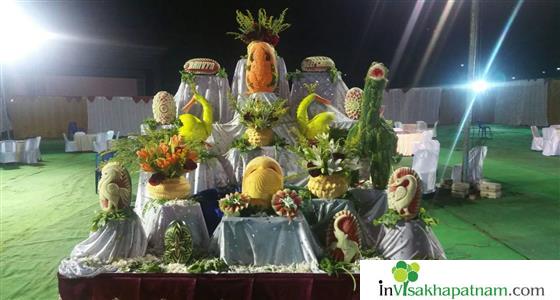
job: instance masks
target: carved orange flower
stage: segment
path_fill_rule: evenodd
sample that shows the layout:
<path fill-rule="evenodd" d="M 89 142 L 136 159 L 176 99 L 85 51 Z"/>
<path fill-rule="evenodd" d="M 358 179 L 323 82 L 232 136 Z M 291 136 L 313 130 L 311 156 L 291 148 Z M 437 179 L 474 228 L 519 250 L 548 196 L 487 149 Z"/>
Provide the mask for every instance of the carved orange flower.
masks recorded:
<path fill-rule="evenodd" d="M 152 172 L 154 171 L 152 167 L 148 164 L 146 163 L 142 163 L 141 164 L 140 163 L 142 170 L 148 172 Z"/>
<path fill-rule="evenodd" d="M 136 153 L 139 158 L 144 160 L 148 158 L 149 154 L 145 149 L 142 149 L 136 152 Z"/>
<path fill-rule="evenodd" d="M 167 144 L 163 143 L 161 143 L 158 148 L 159 148 L 159 151 L 163 154 L 168 153 L 169 149 L 169 146 Z"/>

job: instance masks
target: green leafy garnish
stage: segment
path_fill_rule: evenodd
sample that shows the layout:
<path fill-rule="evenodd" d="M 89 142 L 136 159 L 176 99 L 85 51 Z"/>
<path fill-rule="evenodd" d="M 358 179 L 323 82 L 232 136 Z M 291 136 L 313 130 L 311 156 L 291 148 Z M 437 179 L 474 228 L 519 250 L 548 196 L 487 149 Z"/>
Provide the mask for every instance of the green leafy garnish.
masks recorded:
<path fill-rule="evenodd" d="M 218 272 L 220 273 L 227 272 L 229 269 L 228 265 L 220 258 L 214 258 L 210 259 L 204 259 L 198 260 L 186 268 L 189 273 L 204 273 L 212 271 Z"/>
<path fill-rule="evenodd" d="M 92 224 L 90 229 L 92 232 L 96 231 L 101 228 L 107 224 L 111 221 L 122 221 L 132 217 L 134 213 L 130 207 L 128 207 L 123 209 L 114 211 L 107 211 L 109 212 L 102 211 L 97 214 L 92 221 Z"/>
<path fill-rule="evenodd" d="M 330 276 L 334 276 L 338 277 L 340 273 L 345 273 L 349 275 L 353 282 L 353 290 L 356 291 L 356 281 L 354 276 L 351 272 L 352 264 L 341 261 L 339 262 L 327 257 L 325 257 L 320 261 L 319 268 L 324 271 Z"/>

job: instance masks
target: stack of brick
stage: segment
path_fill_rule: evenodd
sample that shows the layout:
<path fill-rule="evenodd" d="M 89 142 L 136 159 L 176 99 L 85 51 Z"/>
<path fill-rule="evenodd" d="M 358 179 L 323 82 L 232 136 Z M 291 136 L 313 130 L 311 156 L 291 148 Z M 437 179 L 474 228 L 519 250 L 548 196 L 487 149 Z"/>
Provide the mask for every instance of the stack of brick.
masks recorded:
<path fill-rule="evenodd" d="M 469 192 L 470 184 L 465 182 L 455 182 L 452 184 L 451 193 L 452 197 L 457 198 L 466 198 L 469 194 Z"/>
<path fill-rule="evenodd" d="M 501 189 L 501 185 L 502 184 L 483 181 L 483 182 L 480 183 L 480 196 L 486 198 L 491 198 L 495 199 L 496 198 L 500 198 L 502 194 Z"/>

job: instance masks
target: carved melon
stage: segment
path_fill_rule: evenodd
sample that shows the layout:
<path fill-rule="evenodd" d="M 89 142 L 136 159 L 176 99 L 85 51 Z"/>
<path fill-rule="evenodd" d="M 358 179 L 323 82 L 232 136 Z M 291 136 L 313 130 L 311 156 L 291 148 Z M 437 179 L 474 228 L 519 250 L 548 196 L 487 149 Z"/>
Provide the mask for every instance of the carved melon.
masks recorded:
<path fill-rule="evenodd" d="M 406 167 L 401 167 L 393 172 L 389 180 L 388 187 L 388 208 L 396 211 L 407 220 L 415 218 L 419 212 L 422 193 L 421 188 L 422 184 L 419 176 L 413 169 Z"/>
<path fill-rule="evenodd" d="M 313 57 L 308 57 L 303 60 L 301 64 L 302 71 L 307 72 L 325 72 L 333 68 L 335 68 L 335 64 L 333 60 L 331 58 L 324 56 L 311 56 Z"/>
<path fill-rule="evenodd" d="M 344 105 L 346 115 L 350 118 L 354 120 L 358 120 L 360 116 L 361 112 L 361 108 L 363 95 L 363 90 L 357 87 L 353 87 L 346 93 Z"/>
<path fill-rule="evenodd" d="M 153 100 L 152 107 L 154 118 L 157 122 L 164 125 L 171 124 L 176 118 L 176 104 L 173 95 L 165 91 L 160 91 L 154 96 Z"/>
<path fill-rule="evenodd" d="M 267 208 L 271 207 L 271 199 L 275 193 L 283 188 L 283 170 L 276 160 L 266 156 L 259 156 L 250 161 L 247 165 L 243 175 L 242 186 L 242 192 L 250 196 L 251 198 L 251 205 Z"/>
<path fill-rule="evenodd" d="M 248 51 L 246 69 L 246 82 L 249 93 L 262 92 L 272 92 L 276 89 L 278 78 L 278 74 L 275 49 L 268 43 L 260 41 L 253 41 L 248 45 L 247 50 Z"/>
<path fill-rule="evenodd" d="M 357 218 L 348 210 L 344 210 L 337 213 L 334 217 L 330 227 L 327 232 L 326 243 L 330 256 L 337 261 L 343 261 L 349 263 L 354 261 L 360 257 L 361 238 L 360 227 Z"/>
<path fill-rule="evenodd" d="M 208 58 L 194 58 L 187 61 L 184 65 L 184 71 L 187 72 L 199 75 L 214 75 L 220 71 L 220 64 L 216 61 L 212 59 Z"/>

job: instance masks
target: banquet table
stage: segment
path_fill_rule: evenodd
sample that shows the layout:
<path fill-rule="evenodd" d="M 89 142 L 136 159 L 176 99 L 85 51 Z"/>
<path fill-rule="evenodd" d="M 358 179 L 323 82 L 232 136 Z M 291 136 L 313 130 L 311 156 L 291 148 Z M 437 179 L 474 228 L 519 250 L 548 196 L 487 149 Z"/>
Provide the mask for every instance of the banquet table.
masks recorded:
<path fill-rule="evenodd" d="M 22 162 L 23 160 L 23 154 L 25 147 L 25 140 L 16 140 L 16 157 L 18 162 Z"/>
<path fill-rule="evenodd" d="M 86 134 L 84 135 L 74 135 L 74 141 L 76 141 L 78 151 L 93 151 L 93 143 L 96 139 L 96 134 Z"/>
<path fill-rule="evenodd" d="M 397 152 L 404 156 L 412 156 L 415 144 L 422 141 L 423 133 L 421 132 L 408 132 L 404 131 L 402 132 L 397 132 L 397 139 L 398 137 L 397 146 Z"/>
<path fill-rule="evenodd" d="M 112 274 L 102 274 L 95 277 L 71 279 L 58 275 L 58 284 L 60 296 L 62 300 L 87 299 L 165 299 L 169 300 L 180 299 L 311 299 L 359 299 L 360 275 L 354 274 L 357 286 L 353 292 L 353 283 L 351 277 L 345 274 L 338 277 L 322 274 L 300 273 L 215 274 L 202 274 L 122 273 L 114 273 Z"/>

